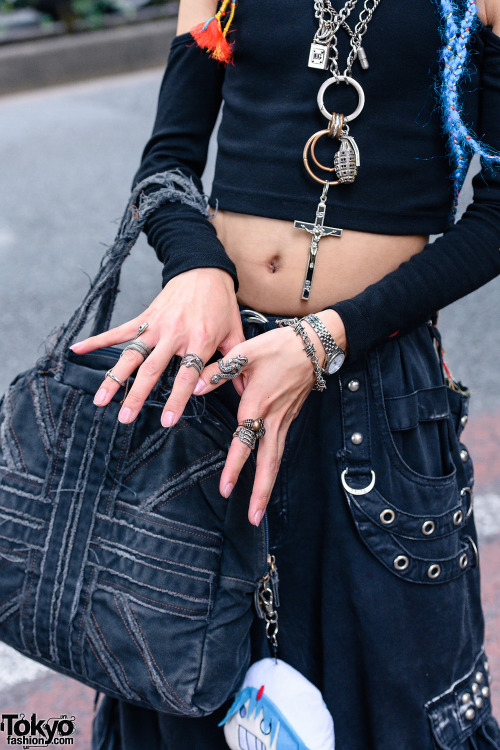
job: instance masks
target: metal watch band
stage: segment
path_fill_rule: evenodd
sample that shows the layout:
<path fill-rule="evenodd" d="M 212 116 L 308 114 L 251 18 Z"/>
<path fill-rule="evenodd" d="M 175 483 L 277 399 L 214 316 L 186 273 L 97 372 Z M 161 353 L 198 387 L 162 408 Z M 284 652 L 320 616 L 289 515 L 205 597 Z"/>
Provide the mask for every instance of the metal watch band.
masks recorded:
<path fill-rule="evenodd" d="M 323 368 L 323 372 L 328 372 L 329 366 L 333 359 L 339 356 L 345 357 L 345 352 L 339 347 L 326 327 L 316 314 L 311 313 L 301 319 L 310 324 L 317 334 L 324 348 L 326 354 L 327 360 L 325 367 Z"/>

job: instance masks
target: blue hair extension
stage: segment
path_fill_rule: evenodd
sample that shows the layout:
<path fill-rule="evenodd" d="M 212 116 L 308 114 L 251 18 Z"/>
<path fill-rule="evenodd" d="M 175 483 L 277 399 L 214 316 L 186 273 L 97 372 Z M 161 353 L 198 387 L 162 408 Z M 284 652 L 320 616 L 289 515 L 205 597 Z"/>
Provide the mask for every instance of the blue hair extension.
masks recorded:
<path fill-rule="evenodd" d="M 460 22 L 460 13 L 454 0 L 439 0 L 444 21 L 445 46 L 442 51 L 443 73 L 440 89 L 444 118 L 444 125 L 448 136 L 451 155 L 454 161 L 453 182 L 453 200 L 451 218 L 453 223 L 457 212 L 459 192 L 462 186 L 468 169 L 471 153 L 477 153 L 490 164 L 500 164 L 500 156 L 481 143 L 467 128 L 462 119 L 462 110 L 457 89 L 459 81 L 465 72 L 468 54 L 467 45 L 471 34 L 478 22 L 476 0 L 466 0 L 466 9 Z"/>

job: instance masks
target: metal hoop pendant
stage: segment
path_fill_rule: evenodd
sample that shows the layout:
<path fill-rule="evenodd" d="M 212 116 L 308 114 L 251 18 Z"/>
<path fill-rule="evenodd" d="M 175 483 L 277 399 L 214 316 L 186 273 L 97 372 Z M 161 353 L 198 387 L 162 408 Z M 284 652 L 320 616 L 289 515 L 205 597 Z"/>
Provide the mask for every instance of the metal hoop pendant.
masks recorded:
<path fill-rule="evenodd" d="M 315 154 L 315 148 L 318 141 L 324 133 L 324 131 L 320 131 L 316 133 L 311 143 L 310 150 L 311 155 L 314 162 L 321 169 L 327 172 L 332 172 L 336 173 L 335 166 L 329 168 L 322 164 L 317 158 Z M 327 131 L 330 137 L 332 137 L 331 132 Z"/>
<path fill-rule="evenodd" d="M 328 112 L 324 104 L 324 94 L 328 87 L 334 83 L 342 82 L 353 86 L 357 92 L 359 98 L 358 105 L 354 111 L 349 115 L 344 116 L 344 122 L 347 123 L 357 118 L 363 109 L 365 102 L 365 97 L 363 89 L 357 81 L 349 76 L 341 76 L 333 77 L 325 81 L 319 89 L 317 97 L 318 106 L 321 112 L 328 120 L 332 119 L 333 114 Z"/>
<path fill-rule="evenodd" d="M 371 469 L 371 480 L 369 484 L 365 488 L 361 489 L 355 489 L 349 486 L 345 478 L 349 470 L 345 469 L 341 475 L 341 481 L 344 488 L 349 493 L 357 496 L 366 494 L 372 490 L 375 485 L 375 472 Z"/>
<path fill-rule="evenodd" d="M 318 166 L 326 171 L 334 171 L 334 168 L 330 169 L 320 164 L 317 160 L 314 153 L 314 149 L 317 142 L 323 135 L 330 135 L 329 129 L 325 129 L 317 132 L 310 137 L 304 147 L 303 156 L 304 165 L 309 175 L 317 182 L 323 185 L 327 184 L 330 186 L 340 184 L 340 180 L 329 180 L 323 179 L 314 174 L 314 173 L 309 165 L 309 151 L 311 148 L 311 154 L 315 162 Z"/>

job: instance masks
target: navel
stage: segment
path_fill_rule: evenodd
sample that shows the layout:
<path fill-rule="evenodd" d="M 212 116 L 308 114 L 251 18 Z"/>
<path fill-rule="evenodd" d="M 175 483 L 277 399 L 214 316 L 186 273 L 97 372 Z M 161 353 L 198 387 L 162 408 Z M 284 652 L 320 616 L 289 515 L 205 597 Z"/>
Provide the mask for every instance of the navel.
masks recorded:
<path fill-rule="evenodd" d="M 281 256 L 277 255 L 273 257 L 272 257 L 268 263 L 266 264 L 267 266 L 268 271 L 272 274 L 276 273 L 279 270 L 280 266 L 280 257 Z"/>

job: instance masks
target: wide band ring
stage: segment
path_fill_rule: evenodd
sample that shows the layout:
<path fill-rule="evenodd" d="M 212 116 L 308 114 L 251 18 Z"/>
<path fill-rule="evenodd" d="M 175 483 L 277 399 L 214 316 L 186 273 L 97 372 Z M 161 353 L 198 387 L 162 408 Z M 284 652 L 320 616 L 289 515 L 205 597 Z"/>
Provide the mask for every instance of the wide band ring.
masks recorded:
<path fill-rule="evenodd" d="M 239 425 L 233 434 L 233 437 L 238 437 L 241 442 L 246 445 L 252 450 L 254 449 L 257 441 L 257 437 L 255 432 L 251 429 L 243 425 Z"/>
<path fill-rule="evenodd" d="M 264 425 L 264 421 L 261 417 L 256 419 L 246 419 L 239 423 L 239 426 L 243 426 L 253 431 L 257 439 L 259 439 L 265 436 L 266 432 Z"/>
<path fill-rule="evenodd" d="M 120 355 L 120 358 L 124 352 L 128 350 L 136 351 L 142 355 L 144 360 L 153 352 L 153 348 L 143 342 L 138 340 L 134 340 L 134 341 L 125 347 Z"/>
<path fill-rule="evenodd" d="M 239 376 L 243 367 L 248 364 L 248 358 L 242 355 L 237 355 L 236 357 L 230 358 L 225 361 L 222 359 L 218 360 L 218 365 L 221 372 L 211 377 L 211 383 L 216 384 L 223 379 L 233 379 L 238 376 Z"/>
<path fill-rule="evenodd" d="M 106 372 L 105 376 L 110 378 L 119 384 L 120 386 L 125 387 L 126 383 L 120 379 L 113 373 L 111 369 L 110 369 Z"/>
<path fill-rule="evenodd" d="M 205 366 L 204 362 L 197 354 L 193 353 L 186 353 L 181 361 L 181 366 L 192 367 L 196 369 L 200 375 Z"/>
<path fill-rule="evenodd" d="M 145 321 L 145 322 L 139 325 L 136 335 L 134 338 L 134 340 L 138 338 L 148 327 L 149 329 L 149 323 Z"/>

